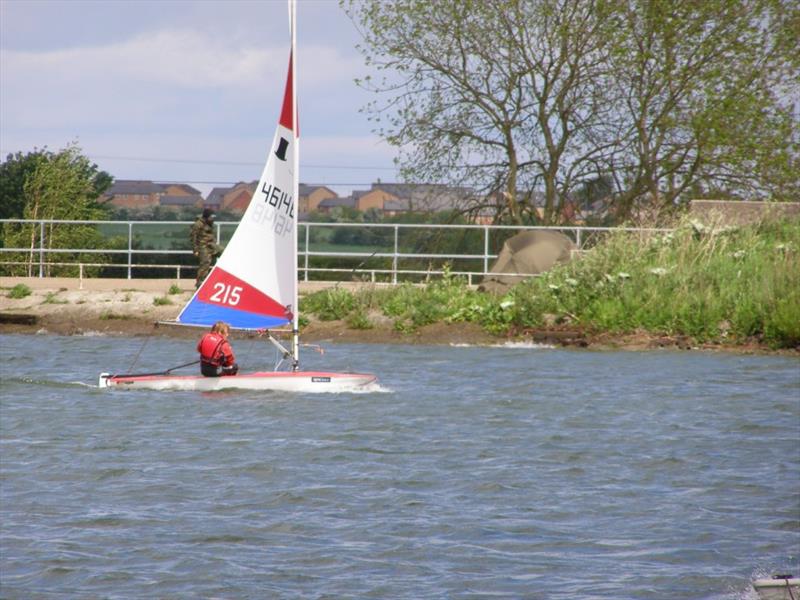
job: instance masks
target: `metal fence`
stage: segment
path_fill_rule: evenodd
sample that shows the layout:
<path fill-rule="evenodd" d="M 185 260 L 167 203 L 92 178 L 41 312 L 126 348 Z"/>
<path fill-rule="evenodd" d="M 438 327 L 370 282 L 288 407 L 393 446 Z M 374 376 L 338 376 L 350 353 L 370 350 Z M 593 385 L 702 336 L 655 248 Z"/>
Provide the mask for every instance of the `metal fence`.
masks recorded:
<path fill-rule="evenodd" d="M 670 231 L 665 229 L 612 228 L 575 226 L 549 227 L 475 225 L 343 223 L 300 222 L 298 233 L 298 270 L 302 279 L 351 280 L 355 278 L 377 282 L 419 281 L 449 273 L 466 277 L 470 285 L 488 273 L 505 239 L 522 230 L 557 230 L 571 238 L 579 252 L 585 251 L 611 231 L 626 231 L 644 234 Z M 3 233 L 0 251 L 0 273 L 11 274 L 13 268 L 25 270 L 28 276 L 46 277 L 69 268 L 71 276 L 116 277 L 123 271 L 128 279 L 144 276 L 155 277 L 154 270 L 164 272 L 166 278 L 174 272 L 177 279 L 187 273 L 193 277 L 196 271 L 189 240 L 190 221 L 98 221 L 1 219 Z M 225 243 L 236 229 L 238 222 L 219 222 L 214 224 L 218 243 Z M 78 229 L 91 232 L 91 247 L 70 247 L 78 236 L 69 236 Z"/>

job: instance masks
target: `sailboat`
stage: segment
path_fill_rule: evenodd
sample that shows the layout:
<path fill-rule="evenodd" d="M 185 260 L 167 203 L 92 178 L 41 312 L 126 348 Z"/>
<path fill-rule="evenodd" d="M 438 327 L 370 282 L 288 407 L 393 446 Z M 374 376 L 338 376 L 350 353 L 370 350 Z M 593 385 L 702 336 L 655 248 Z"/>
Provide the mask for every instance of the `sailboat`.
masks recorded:
<path fill-rule="evenodd" d="M 257 188 L 237 228 L 218 261 L 176 319 L 175 324 L 208 328 L 218 321 L 227 322 L 233 330 L 257 331 L 269 336 L 269 340 L 278 347 L 284 358 L 291 359 L 291 370 L 257 372 L 218 377 L 172 374 L 171 370 L 158 373 L 124 374 L 101 373 L 99 387 L 192 390 L 207 391 L 237 389 L 312 392 L 337 392 L 364 389 L 376 382 L 376 376 L 368 374 L 300 371 L 297 261 L 297 204 L 299 181 L 299 143 L 296 86 L 296 5 L 290 0 L 291 49 L 288 72 L 280 115 L 270 151 Z M 291 349 L 287 350 L 270 331 L 291 325 Z"/>

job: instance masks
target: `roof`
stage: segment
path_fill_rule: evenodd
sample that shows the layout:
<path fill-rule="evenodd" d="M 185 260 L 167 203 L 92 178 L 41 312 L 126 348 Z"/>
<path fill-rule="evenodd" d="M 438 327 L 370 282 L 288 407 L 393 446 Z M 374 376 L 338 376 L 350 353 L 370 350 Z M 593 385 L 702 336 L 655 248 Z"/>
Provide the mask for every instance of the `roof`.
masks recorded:
<path fill-rule="evenodd" d="M 188 194 L 193 195 L 199 195 L 202 193 L 192 186 L 187 184 L 172 183 L 168 184 L 161 184 L 163 188 L 170 187 L 176 187 L 184 191 Z"/>
<path fill-rule="evenodd" d="M 379 183 L 372 183 L 372 190 L 380 189 L 397 197 L 411 202 L 415 210 L 442 211 L 457 208 L 467 199 L 474 196 L 474 192 L 471 188 L 450 186 L 443 184 L 413 183 Z"/>
<path fill-rule="evenodd" d="M 163 193 L 164 189 L 162 185 L 151 182 L 153 181 L 139 180 L 115 180 L 111 187 L 106 191 L 105 195 L 141 195 L 158 194 Z"/>
<path fill-rule="evenodd" d="M 315 191 L 319 189 L 323 189 L 335 195 L 335 192 L 329 188 L 323 185 L 315 184 L 308 184 L 300 183 L 298 192 L 300 196 L 308 196 Z"/>
<path fill-rule="evenodd" d="M 355 208 L 356 204 L 356 199 L 351 196 L 350 197 L 342 198 L 339 197 L 335 198 L 329 198 L 321 201 L 319 205 L 320 208 L 333 208 L 341 206 Z"/>
<path fill-rule="evenodd" d="M 220 206 L 225 194 L 230 191 L 231 188 L 227 188 L 215 187 L 211 191 L 205 201 L 205 204 L 209 206 L 219 207 Z"/>

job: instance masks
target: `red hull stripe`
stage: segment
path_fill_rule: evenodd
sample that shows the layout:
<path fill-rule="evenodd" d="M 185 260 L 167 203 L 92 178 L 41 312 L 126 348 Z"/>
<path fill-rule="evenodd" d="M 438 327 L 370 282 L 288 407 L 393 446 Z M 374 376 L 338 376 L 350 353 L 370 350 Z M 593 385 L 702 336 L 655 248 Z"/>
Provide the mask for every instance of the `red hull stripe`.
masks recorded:
<path fill-rule="evenodd" d="M 266 315 L 291 320 L 291 315 L 284 306 L 246 282 L 216 266 L 198 292 L 196 299 L 208 304 L 261 315 Z"/>
<path fill-rule="evenodd" d="M 293 120 L 293 97 L 292 74 L 292 66 L 293 56 L 290 54 L 289 69 L 286 84 L 281 114 L 279 121 L 280 125 L 292 131 L 294 127 Z"/>

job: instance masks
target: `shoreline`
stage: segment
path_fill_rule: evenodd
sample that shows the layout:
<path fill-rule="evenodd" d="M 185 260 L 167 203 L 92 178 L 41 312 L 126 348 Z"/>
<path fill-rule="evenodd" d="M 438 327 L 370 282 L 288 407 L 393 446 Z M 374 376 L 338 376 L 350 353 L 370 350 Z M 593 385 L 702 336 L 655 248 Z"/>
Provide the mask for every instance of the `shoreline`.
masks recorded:
<path fill-rule="evenodd" d="M 87 280 L 56 278 L 7 278 L 0 278 L 0 334 L 104 335 L 113 336 L 157 336 L 195 340 L 198 336 L 199 328 L 164 325 L 156 322 L 172 320 L 194 291 L 194 282 L 187 280 Z M 522 331 L 514 335 L 492 335 L 473 323 L 435 323 L 411 332 L 400 332 L 394 329 L 392 321 L 378 313 L 370 315 L 373 327 L 369 329 L 354 329 L 339 321 L 322 321 L 310 315 L 308 324 L 302 330 L 303 341 L 314 343 L 379 343 L 425 345 L 494 345 L 506 343 L 529 343 L 560 347 L 593 350 L 623 350 L 640 351 L 664 349 L 724 352 L 742 354 L 782 355 L 800 357 L 800 348 L 775 350 L 753 341 L 747 344 L 717 343 L 696 344 L 685 336 L 656 335 L 646 332 L 619 334 L 586 331 L 573 327 L 556 327 Z M 29 287 L 31 294 L 19 299 L 8 298 L 10 289 L 20 283 Z M 336 284 L 323 282 L 311 282 L 300 294 Z M 257 334 L 235 332 L 233 339 L 245 339 Z M 180 288 L 180 293 L 169 294 L 170 289 Z"/>

